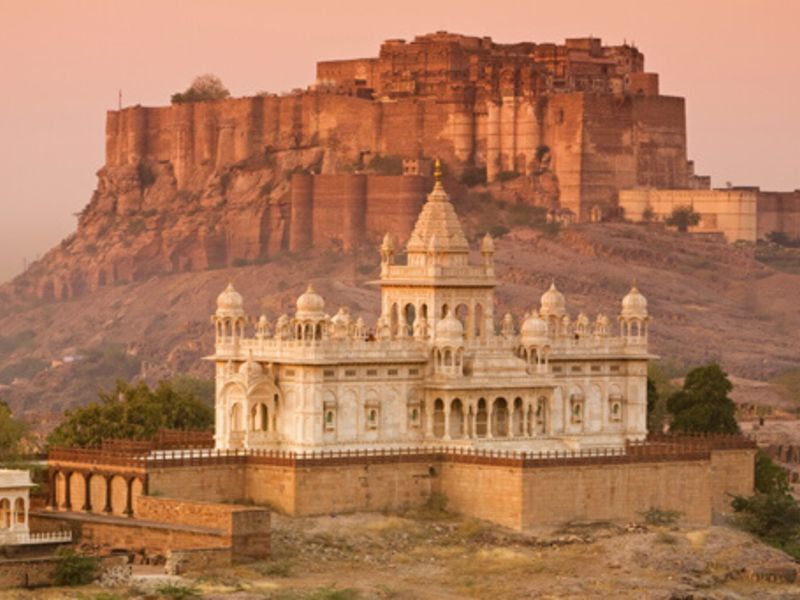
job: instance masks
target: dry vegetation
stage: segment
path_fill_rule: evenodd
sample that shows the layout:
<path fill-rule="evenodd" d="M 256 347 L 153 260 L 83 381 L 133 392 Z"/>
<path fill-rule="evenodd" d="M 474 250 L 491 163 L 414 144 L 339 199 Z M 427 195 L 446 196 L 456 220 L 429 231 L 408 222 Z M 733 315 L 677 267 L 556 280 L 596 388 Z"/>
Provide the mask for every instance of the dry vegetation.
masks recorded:
<path fill-rule="evenodd" d="M 234 599 L 317 600 L 503 598 L 777 598 L 800 597 L 800 585 L 751 581 L 750 572 L 790 572 L 796 567 L 785 555 L 727 527 L 693 528 L 678 524 L 648 525 L 643 522 L 621 526 L 607 523 L 575 524 L 559 529 L 520 534 L 478 521 L 451 516 L 434 508 L 412 515 L 362 514 L 300 519 L 274 518 L 274 560 L 199 575 L 173 582 L 168 595 L 163 581 L 140 581 L 122 589 L 87 588 L 15 593 L 10 598 L 83 598 L 87 600 L 111 600 L 117 598 L 177 598 L 182 592 L 193 597 Z M 152 592 L 160 586 L 161 594 Z"/>

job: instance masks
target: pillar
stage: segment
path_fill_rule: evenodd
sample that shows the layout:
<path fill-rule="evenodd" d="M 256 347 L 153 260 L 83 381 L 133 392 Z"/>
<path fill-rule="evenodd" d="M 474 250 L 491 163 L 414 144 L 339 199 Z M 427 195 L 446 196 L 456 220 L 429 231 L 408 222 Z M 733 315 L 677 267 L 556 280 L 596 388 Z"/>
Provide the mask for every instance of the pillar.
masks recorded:
<path fill-rule="evenodd" d="M 57 483 L 58 471 L 52 470 L 49 473 L 49 483 L 48 506 L 49 510 L 57 510 L 58 506 L 57 497 Z"/>
<path fill-rule="evenodd" d="M 105 503 L 103 511 L 106 513 L 110 514 L 113 512 L 112 499 L 112 485 L 113 475 L 106 475 L 104 477 L 106 484 L 106 492 Z"/>
<path fill-rule="evenodd" d="M 65 474 L 65 496 L 64 509 L 67 511 L 71 511 L 72 507 L 71 502 L 71 482 L 72 472 L 68 471 Z"/>
<path fill-rule="evenodd" d="M 84 485 L 84 503 L 81 509 L 86 512 L 91 512 L 92 507 L 91 500 L 91 483 L 92 473 L 83 473 Z"/>
<path fill-rule="evenodd" d="M 132 495 L 134 478 L 129 476 L 126 480 L 126 507 L 124 513 L 126 516 L 131 517 L 133 516 L 133 502 Z"/>

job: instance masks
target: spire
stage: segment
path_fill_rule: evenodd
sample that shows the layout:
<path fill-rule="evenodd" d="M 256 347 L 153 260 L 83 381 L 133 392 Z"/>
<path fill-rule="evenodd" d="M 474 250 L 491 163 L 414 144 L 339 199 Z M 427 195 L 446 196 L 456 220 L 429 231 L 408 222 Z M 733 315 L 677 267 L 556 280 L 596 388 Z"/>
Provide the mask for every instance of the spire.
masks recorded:
<path fill-rule="evenodd" d="M 435 183 L 419 216 L 409 240 L 407 247 L 408 252 L 424 252 L 428 250 L 432 236 L 437 235 L 437 243 L 444 252 L 469 253 L 469 247 L 458 218 L 442 183 L 442 177 L 441 162 L 437 159 L 434 172 Z"/>

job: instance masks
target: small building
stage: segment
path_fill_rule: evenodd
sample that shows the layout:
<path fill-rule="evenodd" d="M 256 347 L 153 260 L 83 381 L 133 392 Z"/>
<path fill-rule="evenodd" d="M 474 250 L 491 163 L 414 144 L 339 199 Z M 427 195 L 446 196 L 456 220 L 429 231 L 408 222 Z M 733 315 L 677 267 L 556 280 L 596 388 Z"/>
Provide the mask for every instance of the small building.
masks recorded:
<path fill-rule="evenodd" d="M 0 546 L 10 546 L 66 543 L 71 541 L 71 532 L 53 532 L 31 533 L 29 525 L 30 495 L 30 490 L 34 485 L 31 480 L 29 471 L 18 469 L 0 469 Z"/>

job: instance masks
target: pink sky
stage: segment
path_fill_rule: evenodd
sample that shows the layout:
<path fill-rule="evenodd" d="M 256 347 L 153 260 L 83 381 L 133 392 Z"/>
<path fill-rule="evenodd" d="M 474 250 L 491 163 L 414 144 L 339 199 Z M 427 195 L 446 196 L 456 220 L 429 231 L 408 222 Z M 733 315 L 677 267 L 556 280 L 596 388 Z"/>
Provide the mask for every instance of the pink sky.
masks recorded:
<path fill-rule="evenodd" d="M 103 157 L 105 110 L 116 107 L 118 88 L 123 90 L 123 104 L 164 105 L 172 92 L 184 89 L 195 75 L 210 72 L 219 75 L 235 96 L 264 91 L 281 92 L 313 83 L 316 60 L 376 55 L 381 40 L 442 30 L 492 36 L 496 41 L 561 41 L 565 38 L 593 35 L 611 44 L 632 41 L 645 53 L 647 70 L 660 72 L 662 93 L 687 97 L 690 157 L 696 161 L 698 172 L 712 175 L 714 184 L 760 185 L 763 189 L 788 190 L 800 187 L 800 53 L 797 30 L 800 19 L 800 0 L 603 0 L 543 2 L 531 0 L 362 2 L 353 0 L 272 2 L 249 0 L 139 0 L 133 3 L 102 0 L 0 1 L 0 135 L 0 282 L 20 272 L 24 263 L 49 249 L 75 228 L 75 214 L 89 201 Z"/>

